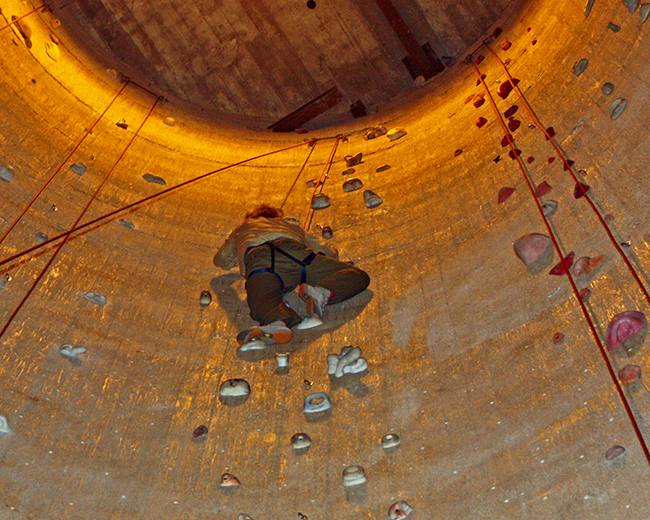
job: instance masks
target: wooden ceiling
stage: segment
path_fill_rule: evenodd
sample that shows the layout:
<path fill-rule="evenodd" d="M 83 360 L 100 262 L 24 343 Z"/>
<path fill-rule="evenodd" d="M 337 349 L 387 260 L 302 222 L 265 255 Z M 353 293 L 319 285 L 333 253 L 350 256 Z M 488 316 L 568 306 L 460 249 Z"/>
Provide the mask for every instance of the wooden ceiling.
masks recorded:
<path fill-rule="evenodd" d="M 68 3 L 58 2 L 90 37 L 132 70 L 136 70 L 162 90 L 205 109 L 260 118 L 271 122 L 284 116 L 333 87 L 337 87 L 344 99 L 329 112 L 350 119 L 349 105 L 360 99 L 370 113 L 389 99 L 414 88 L 413 79 L 402 62 L 406 52 L 375 0 L 315 0 L 317 7 L 310 9 L 305 0 L 87 0 Z M 511 0 L 392 0 L 394 4 L 421 46 L 428 42 L 439 57 L 456 57 L 477 40 L 509 4 Z"/>

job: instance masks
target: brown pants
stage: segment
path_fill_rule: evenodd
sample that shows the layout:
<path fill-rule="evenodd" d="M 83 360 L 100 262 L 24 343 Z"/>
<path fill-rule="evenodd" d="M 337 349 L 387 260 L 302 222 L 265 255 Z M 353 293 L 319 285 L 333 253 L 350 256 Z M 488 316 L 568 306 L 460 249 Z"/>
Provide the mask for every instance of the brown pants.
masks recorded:
<path fill-rule="evenodd" d="M 285 304 L 282 295 L 292 291 L 301 283 L 301 266 L 276 250 L 273 271 L 249 274 L 258 269 L 272 268 L 272 248 L 266 244 L 250 251 L 246 259 L 245 265 L 247 277 L 246 285 L 247 297 L 251 318 L 263 325 L 282 319 L 290 328 L 296 325 L 303 319 L 296 312 Z M 328 289 L 332 294 L 327 304 L 335 304 L 346 300 L 365 290 L 369 284 L 371 278 L 362 270 L 319 253 L 306 268 L 306 284 Z M 313 252 L 302 244 L 290 239 L 275 240 L 273 244 L 301 262 Z"/>

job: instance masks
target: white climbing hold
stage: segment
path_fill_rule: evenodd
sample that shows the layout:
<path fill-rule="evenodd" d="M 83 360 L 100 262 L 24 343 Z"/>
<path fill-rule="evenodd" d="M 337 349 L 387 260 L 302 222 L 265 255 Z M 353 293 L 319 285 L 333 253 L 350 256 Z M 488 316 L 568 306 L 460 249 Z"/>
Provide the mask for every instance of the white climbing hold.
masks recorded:
<path fill-rule="evenodd" d="M 11 433 L 12 431 L 9 426 L 7 419 L 4 416 L 0 415 L 0 436 L 6 435 Z"/>
<path fill-rule="evenodd" d="M 61 356 L 67 359 L 72 360 L 78 359 L 78 355 L 87 352 L 87 347 L 76 346 L 65 344 L 60 347 L 59 350 Z"/>
<path fill-rule="evenodd" d="M 403 500 L 399 500 L 390 506 L 388 513 L 389 518 L 392 520 L 406 520 L 410 515 L 413 511 L 413 509 L 407 502 Z"/>
<path fill-rule="evenodd" d="M 0 179 L 1 179 L 6 182 L 10 182 L 13 180 L 14 176 L 14 170 L 3 165 L 0 165 Z"/>
<path fill-rule="evenodd" d="M 245 396 L 250 394 L 251 390 L 249 383 L 244 379 L 230 379 L 222 383 L 219 389 L 219 395 L 223 397 L 238 397 Z"/>
<path fill-rule="evenodd" d="M 641 5 L 640 10 L 640 20 L 643 25 L 647 20 L 650 15 L 650 3 L 645 3 Z"/>
<path fill-rule="evenodd" d="M 401 445 L 401 440 L 397 434 L 388 434 L 381 438 L 381 444 L 383 449 L 387 450 L 395 448 Z"/>
<path fill-rule="evenodd" d="M 343 483 L 344 487 L 350 487 L 360 485 L 366 483 L 367 479 L 364 468 L 360 466 L 352 466 L 346 467 L 343 471 Z"/>
<path fill-rule="evenodd" d="M 362 350 L 358 347 L 347 346 L 342 349 L 339 355 L 333 354 L 327 355 L 328 367 L 328 374 L 340 377 L 344 374 L 351 373 L 360 373 L 367 369 L 368 365 L 366 360 L 361 357 Z"/>
<path fill-rule="evenodd" d="M 364 190 L 364 198 L 366 206 L 371 209 L 381 205 L 383 201 L 377 194 L 370 190 Z"/>
<path fill-rule="evenodd" d="M 166 117 L 165 119 L 164 117 L 163 123 L 171 127 L 175 126 L 175 119 L 172 117 Z"/>
<path fill-rule="evenodd" d="M 292 446 L 294 450 L 305 450 L 312 445 L 312 441 L 308 434 L 304 433 L 297 433 L 292 436 L 291 441 Z"/>
<path fill-rule="evenodd" d="M 610 109 L 611 120 L 617 120 L 626 108 L 628 103 L 626 99 L 618 98 L 611 104 Z"/>
<path fill-rule="evenodd" d="M 107 298 L 104 296 L 98 293 L 92 292 L 88 292 L 83 295 L 85 299 L 89 301 L 98 305 L 103 306 L 107 304 Z"/>
<path fill-rule="evenodd" d="M 405 129 L 401 127 L 397 127 L 390 130 L 386 133 L 387 138 L 391 141 L 394 141 L 406 135 L 407 135 L 407 133 Z"/>
<path fill-rule="evenodd" d="M 59 47 L 55 42 L 51 41 L 45 43 L 45 49 L 47 54 L 53 61 L 58 62 L 60 58 L 60 51 Z"/>
<path fill-rule="evenodd" d="M 275 356 L 279 368 L 285 368 L 290 365 L 289 364 L 289 354 L 287 353 L 277 353 Z"/>
<path fill-rule="evenodd" d="M 327 394 L 323 392 L 318 392 L 309 395 L 305 397 L 304 406 L 304 412 L 309 414 L 310 413 L 315 413 L 324 412 L 331 409 L 332 405 L 330 400 Z"/>

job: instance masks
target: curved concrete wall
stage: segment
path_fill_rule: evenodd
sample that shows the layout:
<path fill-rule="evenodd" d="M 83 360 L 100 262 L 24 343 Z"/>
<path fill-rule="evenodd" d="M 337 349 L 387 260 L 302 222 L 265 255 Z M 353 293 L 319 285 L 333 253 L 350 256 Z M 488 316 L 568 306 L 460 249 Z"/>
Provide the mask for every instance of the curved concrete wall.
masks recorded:
<path fill-rule="evenodd" d="M 313 224 L 330 224 L 341 255 L 371 273 L 370 292 L 327 312 L 325 327 L 295 334 L 288 372 L 279 372 L 272 353 L 257 360 L 237 355 L 233 337 L 249 324 L 242 280 L 234 273 L 216 272 L 210 257 L 250 206 L 267 200 L 304 221 L 310 194 L 305 181 L 320 176 L 334 141 L 296 147 L 231 168 L 120 218 L 132 222 L 134 230 L 113 220 L 69 242 L 1 339 L 0 411 L 13 431 L 0 438 L 2 506 L 6 518 L 235 518 L 243 512 L 258 520 L 277 518 L 384 518 L 391 504 L 403 498 L 416 509 L 413 518 L 648 518 L 650 468 L 565 276 L 531 275 L 513 253 L 511 244 L 522 235 L 546 230 L 517 167 L 500 145 L 503 135 L 487 102 L 478 109 L 464 100 L 481 90 L 470 66 L 458 63 L 433 83 L 371 119 L 305 136 L 258 133 L 201 119 L 171 103 L 156 107 L 90 208 L 85 221 L 164 189 L 141 178 L 146 173 L 161 177 L 170 186 L 239 161 L 311 139 L 350 133 L 338 147 L 325 189 L 333 205 L 315 214 Z M 645 281 L 650 258 L 647 175 L 648 29 L 620 3 L 597 2 L 587 19 L 581 6 L 538 0 L 513 7 L 498 24 L 505 30 L 495 44 L 544 125 L 556 128 L 558 142 L 585 175 L 597 206 L 614 217 L 611 226 Z M 45 49 L 54 12 L 31 15 L 32 49 L 13 28 L 0 32 L 0 163 L 16 171 L 12 182 L 1 181 L 3 231 L 109 104 L 122 86 L 60 30 L 59 61 L 48 58 Z M 585 201 L 573 199 L 573 184 L 549 144 L 519 109 L 522 125 L 514 134 L 535 184 L 547 180 L 560 207 L 551 222 L 563 248 L 580 256 L 608 255 L 597 272 L 577 282 L 593 290 L 587 305 L 602 337 L 611 317 L 622 310 L 648 310 L 644 299 Z M 129 84 L 4 244 L 2 258 L 34 244 L 38 231 L 50 236 L 69 228 L 126 146 L 156 99 Z M 4 325 L 49 257 L 44 254 L 11 269 L 0 302 Z M 346 382 L 328 379 L 325 356 L 349 344 L 362 347 L 369 374 Z M 360 192 L 343 193 L 344 155 L 365 154 L 355 174 L 385 202 L 367 210 Z M 216 396 L 221 381 L 246 377 L 254 390 L 245 405 L 226 407 Z M 331 418 L 309 423 L 301 410 L 305 395 L 327 390 L 334 404 Z M 625 389 L 643 434 L 650 405 L 648 392 L 637 383 Z M 408 134 L 398 141 L 362 139 L 362 129 L 377 123 L 405 127 Z M 365 467 L 368 485 L 346 495 L 340 473 L 351 464 Z M 621 347 L 610 355 L 616 369 L 629 363 L 647 368 L 647 346 L 629 353 Z M 506 78 L 490 56 L 480 66 L 493 93 Z M 288 439 L 303 430 L 315 441 L 308 454 L 294 456 Z M 222 493 L 218 482 L 223 471 L 235 474 L 243 483 L 235 493 Z M 389 431 L 402 436 L 399 451 L 384 454 L 378 440 Z M 79 363 L 70 363 L 58 353 L 62 344 L 85 346 Z M 620 96 L 630 104 L 617 121 L 610 118 L 609 105 Z M 4 1 L 3 16 L 27 12 L 21 1 Z M 204 443 L 191 442 L 192 432 L 201 423 L 210 428 Z M 497 191 L 507 185 L 518 189 L 504 204 L 497 204 Z M 625 455 L 610 461 L 604 454 L 613 444 L 626 447 Z M 207 288 L 215 295 L 210 307 L 199 307 L 198 295 Z M 88 291 L 105 295 L 104 307 L 83 298 Z M 590 63 L 579 77 L 570 70 L 583 57 Z M 496 102 L 502 112 L 516 102 L 512 95 Z M 88 167 L 81 177 L 68 168 L 78 162 Z M 612 96 L 600 92 L 606 80 L 616 85 Z M 474 125 L 480 115 L 489 120 L 482 129 Z M 606 29 L 610 20 L 620 26 L 619 33 Z M 551 341 L 557 331 L 566 335 L 561 343 Z M 513 47 L 499 50 L 506 38 Z"/>

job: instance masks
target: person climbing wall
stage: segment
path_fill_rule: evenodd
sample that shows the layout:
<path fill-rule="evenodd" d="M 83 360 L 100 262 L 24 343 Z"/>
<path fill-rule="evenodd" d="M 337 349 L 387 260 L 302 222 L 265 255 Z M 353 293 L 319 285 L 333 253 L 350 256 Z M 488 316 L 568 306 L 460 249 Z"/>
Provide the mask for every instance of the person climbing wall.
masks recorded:
<path fill-rule="evenodd" d="M 244 222 L 233 231 L 214 257 L 214 265 L 226 270 L 239 266 L 241 274 L 246 278 L 247 301 L 251 318 L 260 325 L 241 331 L 236 338 L 242 350 L 261 349 L 272 343 L 287 343 L 293 338 L 291 328 L 295 327 L 304 329 L 323 324 L 320 319 L 303 319 L 296 311 L 287 306 L 282 296 L 300 286 L 299 293 L 303 298 L 313 300 L 313 309 L 321 319 L 326 305 L 342 302 L 360 293 L 368 287 L 371 279 L 366 272 L 350 264 L 339 261 L 337 252 L 319 243 L 317 239 L 292 222 L 283 219 L 283 211 L 266 204 L 261 204 L 246 214 Z"/>

